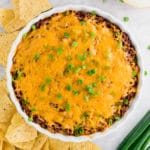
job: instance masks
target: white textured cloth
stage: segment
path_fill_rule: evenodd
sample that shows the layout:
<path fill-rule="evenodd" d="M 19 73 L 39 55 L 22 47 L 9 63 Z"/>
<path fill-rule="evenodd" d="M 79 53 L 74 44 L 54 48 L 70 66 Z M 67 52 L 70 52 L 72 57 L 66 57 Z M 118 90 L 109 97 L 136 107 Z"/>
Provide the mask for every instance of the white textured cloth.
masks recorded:
<path fill-rule="evenodd" d="M 150 86 L 150 50 L 147 49 L 148 45 L 150 45 L 150 8 L 144 9 L 139 9 L 133 8 L 122 3 L 118 0 L 49 0 L 53 7 L 62 6 L 62 5 L 71 4 L 82 4 L 96 7 L 101 9 L 109 13 L 122 21 L 124 16 L 130 17 L 129 18 L 129 22 L 123 22 L 129 29 L 133 35 L 136 39 L 140 47 L 140 51 L 139 52 L 141 56 L 142 62 L 144 69 L 148 71 L 148 75 L 146 76 L 145 77 L 143 72 L 143 84 L 141 92 L 140 90 L 141 95 L 139 99 L 139 102 L 134 110 L 127 118 L 125 122 L 125 124 L 119 124 L 121 125 L 117 128 L 110 134 L 105 137 L 98 139 L 94 141 L 93 142 L 102 147 L 103 150 L 116 150 L 116 148 L 126 135 L 135 125 L 141 118 L 150 108 L 150 96 L 149 92 Z M 0 7 L 10 7 L 10 0 L 0 0 Z M 3 70 L 0 66 L 0 76 L 4 75 L 3 74 Z"/>

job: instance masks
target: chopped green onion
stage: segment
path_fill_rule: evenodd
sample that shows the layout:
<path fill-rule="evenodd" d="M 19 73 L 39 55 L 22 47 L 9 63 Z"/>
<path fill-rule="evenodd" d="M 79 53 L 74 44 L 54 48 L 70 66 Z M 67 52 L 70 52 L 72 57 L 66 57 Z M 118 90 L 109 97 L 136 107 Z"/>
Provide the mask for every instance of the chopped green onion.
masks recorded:
<path fill-rule="evenodd" d="M 63 98 L 61 94 L 59 93 L 58 92 L 57 97 L 58 99 L 62 99 Z"/>
<path fill-rule="evenodd" d="M 100 77 L 99 75 L 99 80 L 102 82 L 106 81 L 106 76 L 102 75 Z"/>
<path fill-rule="evenodd" d="M 73 70 L 74 66 L 73 64 L 68 64 L 64 72 L 67 73 L 69 73 Z"/>
<path fill-rule="evenodd" d="M 90 36 L 93 40 L 94 38 L 95 40 L 96 36 L 94 32 L 90 32 Z"/>
<path fill-rule="evenodd" d="M 115 116 L 115 120 L 118 121 L 120 120 L 120 117 L 119 116 Z"/>
<path fill-rule="evenodd" d="M 67 103 L 65 107 L 66 111 L 70 111 L 71 109 L 71 108 L 70 104 Z"/>
<path fill-rule="evenodd" d="M 82 65 L 82 67 L 81 68 L 85 70 L 86 68 L 87 70 L 87 66 L 86 65 Z"/>
<path fill-rule="evenodd" d="M 70 91 L 72 90 L 72 86 L 71 85 L 67 85 L 66 88 L 69 92 Z"/>
<path fill-rule="evenodd" d="M 33 122 L 33 118 L 29 117 L 28 120 L 29 122 Z"/>
<path fill-rule="evenodd" d="M 126 22 L 130 21 L 129 20 L 129 17 L 123 17 L 123 21 Z"/>
<path fill-rule="evenodd" d="M 124 99 L 123 102 L 126 106 L 127 105 L 129 104 L 129 100 L 128 99 Z"/>
<path fill-rule="evenodd" d="M 113 120 L 111 119 L 109 119 L 108 122 L 109 125 L 112 125 L 113 124 Z"/>
<path fill-rule="evenodd" d="M 71 35 L 67 32 L 65 32 L 64 35 L 65 38 L 69 38 L 70 36 Z"/>
<path fill-rule="evenodd" d="M 27 36 L 27 33 L 24 33 L 23 36 L 24 40 Z"/>
<path fill-rule="evenodd" d="M 84 132 L 84 130 L 82 126 L 81 125 L 77 126 L 74 130 L 74 135 L 77 136 L 82 135 Z"/>
<path fill-rule="evenodd" d="M 124 3 L 124 0 L 120 0 L 120 2 Z"/>
<path fill-rule="evenodd" d="M 61 55 L 63 52 L 63 47 L 59 47 L 57 50 L 57 55 Z"/>
<path fill-rule="evenodd" d="M 89 96 L 85 96 L 84 98 L 85 102 L 89 102 Z"/>
<path fill-rule="evenodd" d="M 119 32 L 117 32 L 115 33 L 116 37 L 120 37 L 121 35 L 121 33 Z"/>
<path fill-rule="evenodd" d="M 79 91 L 77 90 L 73 90 L 73 95 L 75 96 L 79 95 Z"/>
<path fill-rule="evenodd" d="M 40 58 L 40 54 L 35 54 L 34 59 L 36 61 Z"/>
<path fill-rule="evenodd" d="M 50 83 L 51 82 L 51 78 L 50 77 L 46 77 L 45 80 L 46 83 Z"/>
<path fill-rule="evenodd" d="M 86 55 L 82 54 L 78 56 L 81 61 L 85 61 L 86 59 Z"/>
<path fill-rule="evenodd" d="M 29 105 L 29 101 L 27 99 L 23 99 L 22 102 L 24 105 Z"/>
<path fill-rule="evenodd" d="M 23 73 L 21 73 L 23 72 L 19 70 L 18 69 L 12 77 L 13 81 L 21 78 Z"/>
<path fill-rule="evenodd" d="M 48 54 L 48 59 L 52 61 L 54 61 L 55 60 L 53 56 L 54 55 Z"/>
<path fill-rule="evenodd" d="M 87 74 L 90 76 L 96 73 L 96 69 L 92 69 L 88 71 Z"/>
<path fill-rule="evenodd" d="M 97 83 L 93 82 L 92 85 L 93 87 L 97 87 Z"/>
<path fill-rule="evenodd" d="M 87 112 L 84 112 L 81 117 L 81 118 L 84 122 L 88 117 L 89 116 Z"/>
<path fill-rule="evenodd" d="M 137 71 L 133 71 L 132 73 L 132 77 L 136 77 L 137 75 Z"/>
<path fill-rule="evenodd" d="M 148 73 L 145 69 L 144 74 L 146 77 L 148 74 Z"/>
<path fill-rule="evenodd" d="M 44 84 L 40 86 L 40 89 L 42 92 L 45 91 L 45 85 Z"/>
<path fill-rule="evenodd" d="M 72 47 L 77 47 L 78 46 L 78 42 L 74 41 L 72 43 Z"/>
<path fill-rule="evenodd" d="M 71 56 L 67 56 L 66 58 L 69 62 L 70 60 L 71 62 L 72 58 Z"/>
<path fill-rule="evenodd" d="M 122 48 L 123 46 L 123 42 L 121 40 L 118 44 L 118 48 Z"/>
<path fill-rule="evenodd" d="M 109 60 L 110 58 L 110 56 L 108 55 L 104 57 L 106 58 L 104 59 Z"/>
<path fill-rule="evenodd" d="M 82 85 L 83 83 L 83 82 L 80 78 L 78 81 L 78 84 Z"/>
<path fill-rule="evenodd" d="M 35 30 L 36 28 L 37 27 L 33 24 L 31 27 L 32 30 Z"/>
<path fill-rule="evenodd" d="M 86 21 L 83 20 L 81 21 L 80 22 L 81 25 L 86 25 Z"/>
<path fill-rule="evenodd" d="M 94 10 L 91 12 L 93 16 L 96 16 L 96 11 Z"/>
<path fill-rule="evenodd" d="M 79 73 L 81 69 L 80 67 L 76 67 L 75 69 L 75 73 Z"/>
<path fill-rule="evenodd" d="M 30 110 L 33 112 L 37 111 L 37 107 L 36 109 L 35 107 Z"/>

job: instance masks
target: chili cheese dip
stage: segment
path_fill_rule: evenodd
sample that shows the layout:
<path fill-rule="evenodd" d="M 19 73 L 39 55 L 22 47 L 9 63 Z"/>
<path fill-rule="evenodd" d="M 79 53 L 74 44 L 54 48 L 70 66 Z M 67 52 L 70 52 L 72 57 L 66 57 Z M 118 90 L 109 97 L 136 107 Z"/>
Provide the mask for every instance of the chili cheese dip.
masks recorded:
<path fill-rule="evenodd" d="M 140 70 L 138 64 L 136 51 L 128 35 L 116 25 L 101 16 L 96 15 L 95 11 L 91 12 L 75 11 L 70 10 L 66 12 L 54 14 L 51 16 L 32 25 L 30 31 L 22 36 L 22 40 L 17 47 L 16 52 L 13 58 L 13 63 L 11 71 L 12 77 L 12 83 L 15 94 L 24 112 L 29 116 L 29 120 L 34 122 L 53 133 L 60 133 L 66 135 L 75 135 L 73 136 L 87 135 L 98 132 L 101 132 L 108 128 L 115 122 L 121 119 L 121 118 L 128 109 L 137 92 L 137 89 Z"/>

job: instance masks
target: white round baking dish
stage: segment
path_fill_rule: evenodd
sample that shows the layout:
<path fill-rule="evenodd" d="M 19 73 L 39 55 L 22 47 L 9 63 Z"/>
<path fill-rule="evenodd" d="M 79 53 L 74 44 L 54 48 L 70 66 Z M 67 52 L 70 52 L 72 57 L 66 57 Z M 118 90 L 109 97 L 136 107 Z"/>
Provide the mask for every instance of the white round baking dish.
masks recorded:
<path fill-rule="evenodd" d="M 16 48 L 22 39 L 23 34 L 28 32 L 30 29 L 32 24 L 36 23 L 37 22 L 41 19 L 43 19 L 50 16 L 55 13 L 62 12 L 63 12 L 66 10 L 81 10 L 89 12 L 96 11 L 97 14 L 109 20 L 117 25 L 130 36 L 130 38 L 135 47 L 137 51 L 138 52 L 139 52 L 139 48 L 138 48 L 137 44 L 134 39 L 126 28 L 121 22 L 109 14 L 99 9 L 87 6 L 81 5 L 68 5 L 66 6 L 54 8 L 48 11 L 41 14 L 37 17 L 30 21 L 25 28 L 21 30 L 18 36 L 13 44 L 10 52 L 8 58 L 8 62 L 6 71 L 7 77 L 7 86 L 9 91 L 10 97 L 12 101 L 15 105 L 17 110 L 19 113 L 24 119 L 28 124 L 34 127 L 40 132 L 48 136 L 49 137 L 59 139 L 64 141 L 77 142 L 89 141 L 102 137 L 104 137 L 109 134 L 121 124 L 123 125 L 126 121 L 128 117 L 133 110 L 136 106 L 139 100 L 139 94 L 141 86 L 142 76 L 142 69 L 141 60 L 139 56 L 139 53 L 137 53 L 138 57 L 138 62 L 141 70 L 140 75 L 139 87 L 139 91 L 136 96 L 131 106 L 124 116 L 121 120 L 117 122 L 108 129 L 105 131 L 101 133 L 96 133 L 86 136 L 81 136 L 77 137 L 73 136 L 68 136 L 57 133 L 56 134 L 52 133 L 45 129 L 40 127 L 39 125 L 33 122 L 29 122 L 28 120 L 28 116 L 23 112 L 19 103 L 14 93 L 14 91 L 12 85 L 12 77 L 10 72 L 12 64 L 12 60 L 15 53 Z"/>

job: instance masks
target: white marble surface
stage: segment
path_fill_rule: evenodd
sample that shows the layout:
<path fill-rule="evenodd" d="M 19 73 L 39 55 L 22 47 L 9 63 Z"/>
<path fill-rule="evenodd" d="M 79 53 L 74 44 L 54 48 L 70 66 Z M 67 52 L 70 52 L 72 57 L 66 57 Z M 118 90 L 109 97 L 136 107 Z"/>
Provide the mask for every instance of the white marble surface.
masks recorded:
<path fill-rule="evenodd" d="M 143 86 L 141 92 L 140 102 L 138 103 L 138 107 L 129 115 L 124 125 L 121 125 L 115 130 L 110 134 L 105 137 L 98 139 L 94 141 L 93 142 L 102 147 L 103 150 L 116 150 L 117 146 L 126 135 L 135 125 L 148 110 L 150 110 L 150 93 L 149 95 L 150 87 L 150 50 L 147 49 L 147 46 L 150 45 L 150 8 L 144 9 L 138 9 L 130 7 L 124 4 L 119 2 L 119 0 L 104 0 L 106 1 L 104 4 L 103 0 L 49 0 L 53 7 L 61 6 L 67 4 L 82 4 L 96 7 L 101 9 L 111 14 L 117 18 L 121 20 L 124 16 L 128 16 L 130 20 L 126 23 L 124 23 L 130 30 L 135 37 L 140 47 L 140 54 L 142 59 L 142 63 L 144 67 L 145 68 L 143 69 L 148 71 L 148 76 L 144 76 Z M 0 0 L 0 8 L 3 7 L 11 7 L 11 1 L 9 0 Z M 3 77 L 3 69 L 0 65 L 0 76 Z"/>

